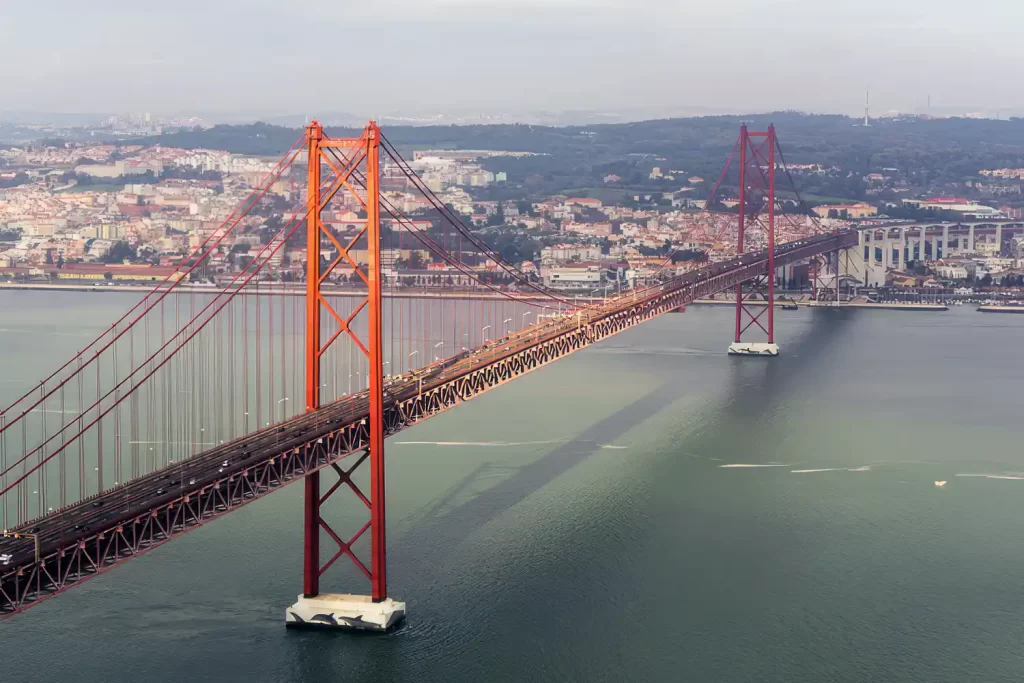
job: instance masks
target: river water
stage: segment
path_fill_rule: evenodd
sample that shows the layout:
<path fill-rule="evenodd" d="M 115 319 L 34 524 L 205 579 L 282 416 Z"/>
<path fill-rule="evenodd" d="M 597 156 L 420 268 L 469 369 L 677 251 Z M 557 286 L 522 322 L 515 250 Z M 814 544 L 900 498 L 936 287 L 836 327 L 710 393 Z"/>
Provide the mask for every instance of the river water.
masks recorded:
<path fill-rule="evenodd" d="M 0 625 L 0 681 L 396 681 L 978 681 L 1024 681 L 1024 544 L 1024 460 L 1021 405 L 1023 316 L 982 315 L 974 312 L 780 311 L 776 317 L 782 355 L 772 360 L 727 357 L 732 318 L 728 308 L 692 307 L 622 334 L 434 418 L 388 441 L 390 588 L 409 605 L 407 625 L 385 636 L 285 631 L 284 608 L 300 590 L 301 486 L 287 487 Z M 7 396 L 42 373 L 125 307 L 120 294 L 35 299 L 27 306 L 24 293 L 0 293 L 0 392 Z M 325 576 L 325 590 L 360 592 L 365 586 L 340 563 Z"/>

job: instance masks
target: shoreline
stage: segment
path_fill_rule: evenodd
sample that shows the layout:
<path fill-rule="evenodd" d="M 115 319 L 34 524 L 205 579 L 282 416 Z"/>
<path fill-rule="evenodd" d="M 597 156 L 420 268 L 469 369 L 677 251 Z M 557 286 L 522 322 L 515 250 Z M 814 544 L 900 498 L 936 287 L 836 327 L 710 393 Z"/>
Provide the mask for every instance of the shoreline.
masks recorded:
<path fill-rule="evenodd" d="M 911 303 L 875 303 L 859 301 L 845 302 L 838 305 L 834 302 L 776 300 L 773 307 L 780 308 L 785 305 L 795 305 L 808 308 L 849 308 L 883 310 L 912 311 L 948 311 L 949 307 L 943 304 Z M 736 306 L 735 299 L 698 299 L 688 305 L 705 305 Z M 760 302 L 747 302 L 751 305 L 756 305 Z"/>
<path fill-rule="evenodd" d="M 152 292 L 156 285 L 125 284 L 109 285 L 26 283 L 0 283 L 0 291 L 64 291 L 98 293 L 137 293 L 146 294 Z M 438 299 L 462 299 L 507 300 L 507 297 L 497 293 L 484 291 L 435 291 L 419 289 L 399 291 L 384 289 L 385 296 L 393 295 L 405 298 Z M 246 289 L 238 292 L 240 296 L 266 296 L 275 295 L 304 297 L 306 293 L 305 285 L 295 287 L 268 286 L 262 287 L 258 291 Z M 162 290 L 163 293 L 191 294 L 196 293 L 216 294 L 225 291 L 217 286 L 201 286 L 179 285 L 172 290 Z M 326 296 L 337 297 L 366 297 L 366 290 L 346 289 L 326 289 L 322 291 Z M 550 301 L 534 292 L 516 291 L 507 294 L 522 300 L 531 301 Z M 564 299 L 590 303 L 603 299 L 565 294 Z"/>
<path fill-rule="evenodd" d="M 65 291 L 99 293 L 115 293 L 122 292 L 146 294 L 154 290 L 155 285 L 127 284 L 108 285 L 98 284 L 0 283 L 0 291 Z M 400 291 L 397 295 L 403 298 L 426 299 L 502 300 L 508 298 L 500 294 L 483 291 L 436 291 L 417 289 Z M 946 311 L 950 308 L 943 304 L 913 303 L 873 303 L 861 301 L 841 303 L 840 308 L 848 308 L 905 311 Z M 239 291 L 240 295 L 251 296 L 262 295 L 305 296 L 305 286 L 291 287 L 269 286 L 256 291 Z M 800 307 L 815 308 L 836 308 L 835 302 L 823 302 L 786 299 L 774 301 L 775 308 L 795 304 Z M 170 293 L 184 294 L 203 293 L 215 294 L 224 290 L 217 287 L 178 285 Z M 345 289 L 324 291 L 328 297 L 365 297 L 365 291 Z M 735 299 L 704 299 L 696 300 L 687 305 L 704 305 L 735 306 Z M 529 301 L 548 301 L 548 299 L 530 292 L 508 292 L 510 296 Z M 599 302 L 602 298 L 564 294 L 564 298 L 586 303 Z"/>

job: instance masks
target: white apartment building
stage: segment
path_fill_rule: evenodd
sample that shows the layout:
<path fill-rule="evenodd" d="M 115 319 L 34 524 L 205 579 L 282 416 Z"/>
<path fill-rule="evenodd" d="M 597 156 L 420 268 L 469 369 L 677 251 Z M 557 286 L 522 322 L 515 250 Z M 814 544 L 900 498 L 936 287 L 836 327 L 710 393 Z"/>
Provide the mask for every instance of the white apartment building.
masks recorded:
<path fill-rule="evenodd" d="M 586 245 L 580 245 L 562 244 L 542 248 L 541 253 L 541 260 L 542 264 L 550 265 L 572 261 L 591 261 L 598 260 L 601 256 L 600 248 L 596 246 Z"/>
<path fill-rule="evenodd" d="M 544 284 L 552 289 L 571 290 L 592 290 L 602 286 L 605 280 L 605 270 L 596 264 L 575 264 L 573 265 L 543 267 L 541 271 Z"/>

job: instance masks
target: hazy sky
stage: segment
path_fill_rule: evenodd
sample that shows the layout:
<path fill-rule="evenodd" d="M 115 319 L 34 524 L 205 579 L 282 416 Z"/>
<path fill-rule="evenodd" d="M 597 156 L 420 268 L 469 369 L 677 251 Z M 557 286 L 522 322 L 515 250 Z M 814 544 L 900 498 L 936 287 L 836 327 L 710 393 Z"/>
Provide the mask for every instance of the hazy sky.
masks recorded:
<path fill-rule="evenodd" d="M 361 115 L 436 110 L 482 111 L 672 109 L 745 110 L 793 109 L 855 113 L 862 109 L 865 88 L 870 87 L 873 111 L 922 108 L 929 93 L 934 106 L 1024 110 L 1024 90 L 1017 86 L 1024 57 L 1024 0 L 369 0 L 173 0 L 166 2 L 107 0 L 0 0 L 0 110 L 79 112 L 105 111 L 303 113 L 346 111 Z"/>

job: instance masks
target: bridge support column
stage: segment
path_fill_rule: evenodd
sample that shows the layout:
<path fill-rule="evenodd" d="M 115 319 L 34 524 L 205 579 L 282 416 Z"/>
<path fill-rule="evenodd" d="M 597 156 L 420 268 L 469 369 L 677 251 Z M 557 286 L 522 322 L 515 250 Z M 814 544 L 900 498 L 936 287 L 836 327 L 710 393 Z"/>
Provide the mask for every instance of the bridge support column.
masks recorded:
<path fill-rule="evenodd" d="M 766 238 L 768 256 L 765 272 L 750 283 L 745 293 L 742 284 L 737 285 L 736 300 L 735 337 L 728 349 L 729 355 L 776 356 L 780 352 L 774 338 L 774 292 L 776 276 L 775 256 L 775 153 L 777 144 L 774 126 L 769 125 L 767 132 L 749 132 L 745 124 L 740 129 L 739 154 L 740 172 L 739 193 L 737 253 L 742 256 L 744 252 L 744 240 L 748 226 L 746 194 L 749 188 L 765 193 L 767 213 Z M 767 336 L 767 341 L 757 342 L 743 341 L 743 334 L 754 325 Z M 758 172 L 747 175 L 747 163 L 754 165 Z M 764 139 L 763 143 L 756 145 L 752 143 L 751 139 Z M 761 300 L 755 299 L 766 288 L 765 298 Z M 749 225 L 757 225 L 756 215 Z M 748 187 L 748 182 L 751 178 L 755 187 Z M 767 179 L 761 171 L 762 168 L 767 169 Z"/>
<path fill-rule="evenodd" d="M 868 230 L 865 234 L 865 239 L 867 247 L 865 261 L 868 270 L 874 267 L 875 259 L 874 230 Z"/>
<path fill-rule="evenodd" d="M 899 236 L 898 239 L 898 248 L 896 264 L 896 269 L 902 272 L 905 268 L 905 255 L 906 235 L 904 229 L 901 228 L 897 230 Z"/>
<path fill-rule="evenodd" d="M 313 255 L 320 253 L 320 224 L 319 210 L 321 202 L 321 156 L 320 146 L 323 140 L 323 130 L 315 120 L 307 129 L 308 162 L 307 199 L 309 210 L 307 217 L 307 248 L 308 260 L 307 269 L 305 361 L 306 375 L 305 397 L 306 411 L 313 411 L 320 407 L 320 365 L 319 361 L 320 341 L 319 262 Z M 320 478 L 318 469 L 308 474 L 304 483 L 303 548 L 303 598 L 314 598 L 319 594 L 320 558 Z"/>
<path fill-rule="evenodd" d="M 950 247 L 949 246 L 949 226 L 947 225 L 943 227 L 942 242 L 942 257 L 945 258 L 949 256 Z"/>
<path fill-rule="evenodd" d="M 975 249 L 975 238 L 974 231 L 975 227 L 972 223 L 968 228 L 967 247 L 967 251 L 972 253 Z"/>
<path fill-rule="evenodd" d="M 837 304 L 841 302 L 840 294 L 841 274 L 841 252 L 838 248 L 834 253 L 834 272 L 833 285 L 835 292 L 835 299 Z"/>
<path fill-rule="evenodd" d="M 405 604 L 388 598 L 386 572 L 386 510 L 384 457 L 384 385 L 382 347 L 382 280 L 380 214 L 380 173 L 381 133 L 372 120 L 358 139 L 332 139 L 325 136 L 319 123 L 314 121 L 307 127 L 308 169 L 306 359 L 306 410 L 312 412 L 320 407 L 320 365 L 323 354 L 342 333 L 367 358 L 368 412 L 366 423 L 367 452 L 348 469 L 343 469 L 320 440 L 291 456 L 304 458 L 306 485 L 305 489 L 303 594 L 285 612 L 285 625 L 386 631 L 405 617 Z M 366 210 L 365 231 L 368 266 L 355 270 L 368 287 L 364 301 L 356 301 L 356 311 L 366 308 L 367 328 L 363 341 L 325 299 L 319 287 L 339 262 L 358 263 L 349 253 L 358 240 L 352 239 L 345 247 L 322 222 L 321 211 L 344 186 Z M 350 538 L 342 539 L 320 514 L 325 501 L 342 490 L 351 490 L 367 509 L 369 520 Z M 370 596 L 320 592 L 320 576 L 345 554 L 370 581 Z M 369 460 L 369 496 L 364 494 L 351 477 L 353 471 Z M 321 315 L 324 311 L 337 320 L 339 330 L 323 344 L 321 340 Z M 319 470 L 326 465 L 334 469 L 340 480 L 321 495 Z M 352 546 L 368 531 L 370 542 L 370 566 L 361 561 Z M 337 547 L 326 564 L 321 564 L 320 544 L 322 531 Z M 321 170 L 325 164 L 335 172 L 328 191 L 322 191 Z M 358 167 L 364 166 L 365 200 L 352 187 L 359 182 Z M 335 248 L 331 252 L 332 261 L 326 260 L 325 242 Z"/>
<path fill-rule="evenodd" d="M 996 241 L 996 256 L 998 257 L 1002 255 L 1002 225 L 997 223 L 995 237 Z"/>

